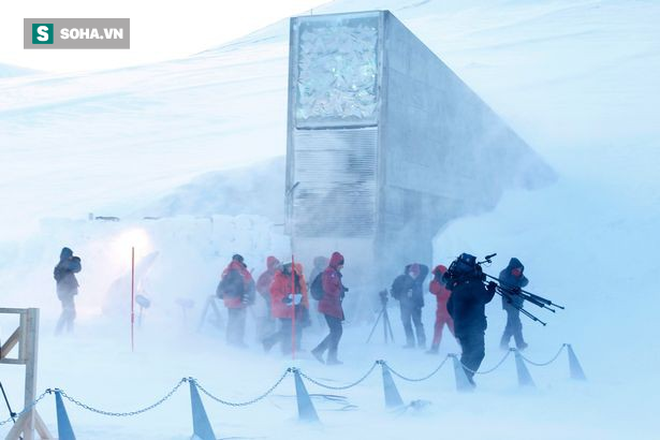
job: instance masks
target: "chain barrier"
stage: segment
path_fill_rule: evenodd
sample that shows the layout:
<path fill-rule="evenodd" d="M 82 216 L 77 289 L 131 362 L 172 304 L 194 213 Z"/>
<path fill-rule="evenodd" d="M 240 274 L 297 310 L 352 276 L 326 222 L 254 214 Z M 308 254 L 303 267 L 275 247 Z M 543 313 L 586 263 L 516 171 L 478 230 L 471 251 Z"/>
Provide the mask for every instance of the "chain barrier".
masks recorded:
<path fill-rule="evenodd" d="M 325 384 L 317 380 L 310 377 L 299 370 L 300 376 L 304 378 L 310 382 L 320 387 L 332 390 L 344 390 L 355 387 L 360 384 L 370 376 L 370 375 L 379 364 L 377 360 L 371 367 L 364 375 L 357 380 L 347 385 L 341 386 L 336 386 Z"/>
<path fill-rule="evenodd" d="M 563 344 L 560 348 L 559 350 L 553 358 L 546 362 L 542 363 L 538 363 L 531 360 L 522 355 L 523 354 L 519 352 L 520 357 L 526 362 L 532 365 L 542 367 L 542 366 L 546 366 L 556 361 L 561 354 L 565 348 L 567 344 Z"/>
<path fill-rule="evenodd" d="M 194 382 L 197 387 L 206 395 L 213 400 L 221 404 L 233 407 L 242 407 L 251 405 L 256 403 L 264 399 L 272 393 L 284 380 L 288 375 L 294 371 L 294 368 L 288 368 L 280 378 L 265 392 L 259 396 L 255 398 L 248 401 L 242 402 L 233 402 L 229 401 L 219 398 L 211 393 L 202 386 L 196 379 L 192 378 L 188 378 L 188 380 Z"/>
<path fill-rule="evenodd" d="M 39 396 L 32 402 L 21 411 L 19 413 L 15 413 L 11 414 L 9 418 L 0 422 L 0 426 L 3 426 L 8 423 L 15 420 L 14 418 L 18 419 L 23 415 L 31 410 L 43 399 L 53 390 L 47 389 Z"/>
<path fill-rule="evenodd" d="M 384 361 L 377 361 L 385 366 L 391 373 L 403 380 L 411 382 L 419 382 L 427 380 L 436 374 L 444 365 L 451 356 L 447 356 L 434 371 L 427 375 L 421 378 L 410 378 L 402 375 L 394 370 Z"/>
<path fill-rule="evenodd" d="M 60 392 L 61 396 L 67 399 L 75 405 L 92 412 L 106 416 L 119 417 L 126 417 L 135 416 L 156 408 L 172 397 L 186 381 L 190 379 L 182 378 L 173 389 L 162 398 L 150 406 L 135 411 L 125 412 L 115 412 L 100 410 L 90 406 L 66 394 L 63 390 L 55 389 Z"/>
<path fill-rule="evenodd" d="M 498 369 L 508 358 L 511 354 L 511 350 L 509 350 L 499 362 L 493 367 L 487 370 L 482 371 L 476 370 L 476 371 L 471 369 L 461 362 L 461 366 L 467 371 L 471 372 L 473 374 L 478 374 L 483 375 L 491 373 Z"/>
<path fill-rule="evenodd" d="M 66 399 L 75 405 L 92 412 L 106 416 L 119 417 L 126 417 L 135 416 L 151 410 L 161 405 L 172 397 L 184 383 L 189 382 L 194 383 L 200 391 L 213 400 L 221 404 L 234 407 L 242 407 L 254 404 L 268 397 L 284 380 L 291 373 L 298 372 L 303 378 L 320 387 L 332 390 L 344 390 L 352 388 L 364 382 L 373 372 L 378 365 L 383 365 L 393 374 L 403 380 L 411 382 L 419 382 L 427 380 L 439 372 L 452 355 L 447 355 L 437 368 L 427 375 L 420 378 L 411 378 L 403 375 L 393 369 L 383 360 L 376 361 L 365 374 L 355 381 L 347 385 L 336 386 L 323 383 L 303 373 L 300 369 L 288 368 L 276 382 L 262 394 L 255 398 L 244 402 L 232 402 L 219 398 L 208 391 L 193 377 L 183 378 L 163 397 L 153 404 L 138 410 L 127 412 L 114 412 L 101 410 L 88 405 L 70 396 L 61 389 L 47 389 L 38 397 L 21 411 L 13 414 L 5 420 L 0 421 L 0 427 L 13 421 L 31 410 L 48 395 L 57 391 Z M 464 369 L 475 374 L 485 375 L 494 372 L 506 361 L 514 350 L 509 350 L 497 364 L 488 370 L 480 371 L 475 371 L 461 363 Z M 563 344 L 558 351 L 549 361 L 540 363 L 532 361 L 518 352 L 522 359 L 529 364 L 540 367 L 549 365 L 557 360 L 568 344 Z"/>

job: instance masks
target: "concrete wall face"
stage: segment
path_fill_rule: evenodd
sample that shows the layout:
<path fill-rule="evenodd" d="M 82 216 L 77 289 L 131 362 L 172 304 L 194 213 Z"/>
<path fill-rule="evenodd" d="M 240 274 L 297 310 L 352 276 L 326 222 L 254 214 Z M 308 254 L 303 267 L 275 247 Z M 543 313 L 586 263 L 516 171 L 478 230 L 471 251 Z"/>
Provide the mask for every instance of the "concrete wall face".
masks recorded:
<path fill-rule="evenodd" d="M 287 157 L 287 189 L 299 182 L 288 198 L 287 230 L 296 237 L 373 237 L 376 227 L 377 165 L 376 160 L 380 95 L 380 62 L 379 39 L 381 14 L 367 13 L 294 18 L 291 25 L 288 152 Z"/>
<path fill-rule="evenodd" d="M 295 18 L 291 21 L 291 35 L 287 187 L 300 182 L 288 199 L 288 229 L 301 244 L 323 238 L 329 243 L 333 240 L 359 237 L 362 254 L 353 251 L 352 260 L 371 272 L 367 279 L 388 280 L 406 264 L 415 261 L 431 265 L 431 241 L 436 232 L 451 219 L 492 209 L 506 187 L 534 187 L 553 179 L 552 170 L 473 92 L 434 54 L 388 11 Z"/>

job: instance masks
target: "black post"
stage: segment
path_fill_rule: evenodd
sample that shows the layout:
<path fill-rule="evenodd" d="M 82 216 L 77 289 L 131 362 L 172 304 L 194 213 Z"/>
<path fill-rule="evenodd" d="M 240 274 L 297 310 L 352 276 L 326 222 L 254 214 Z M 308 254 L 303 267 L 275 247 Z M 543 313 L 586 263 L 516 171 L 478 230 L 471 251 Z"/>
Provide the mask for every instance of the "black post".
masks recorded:
<path fill-rule="evenodd" d="M 2 384 L 2 382 L 0 382 L 0 390 L 1 390 L 7 407 L 11 418 L 15 424 L 16 421 L 15 416 L 16 418 L 16 413 L 12 411 L 10 404 L 7 397 L 6 393 Z"/>

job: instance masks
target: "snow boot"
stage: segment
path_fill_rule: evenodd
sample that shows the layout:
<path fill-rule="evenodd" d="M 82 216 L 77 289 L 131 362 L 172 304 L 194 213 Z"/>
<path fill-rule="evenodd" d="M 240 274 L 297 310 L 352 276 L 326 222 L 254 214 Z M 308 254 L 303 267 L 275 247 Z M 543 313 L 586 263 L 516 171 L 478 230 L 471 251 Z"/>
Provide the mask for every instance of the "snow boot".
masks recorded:
<path fill-rule="evenodd" d="M 326 363 L 323 358 L 323 354 L 320 350 L 314 349 L 311 352 L 315 359 L 319 361 L 320 363 L 324 364 Z"/>

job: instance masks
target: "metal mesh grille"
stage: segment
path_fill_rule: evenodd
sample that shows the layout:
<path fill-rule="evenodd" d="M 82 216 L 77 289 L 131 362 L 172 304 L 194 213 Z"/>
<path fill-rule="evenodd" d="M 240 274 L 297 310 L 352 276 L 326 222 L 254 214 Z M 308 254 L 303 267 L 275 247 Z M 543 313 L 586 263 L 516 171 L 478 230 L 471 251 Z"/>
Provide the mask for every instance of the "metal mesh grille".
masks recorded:
<path fill-rule="evenodd" d="M 339 237 L 373 235 L 375 226 L 376 164 L 377 128 L 361 129 L 307 130 L 294 131 L 294 182 L 300 182 L 293 196 L 293 221 L 294 231 L 298 236 Z"/>

